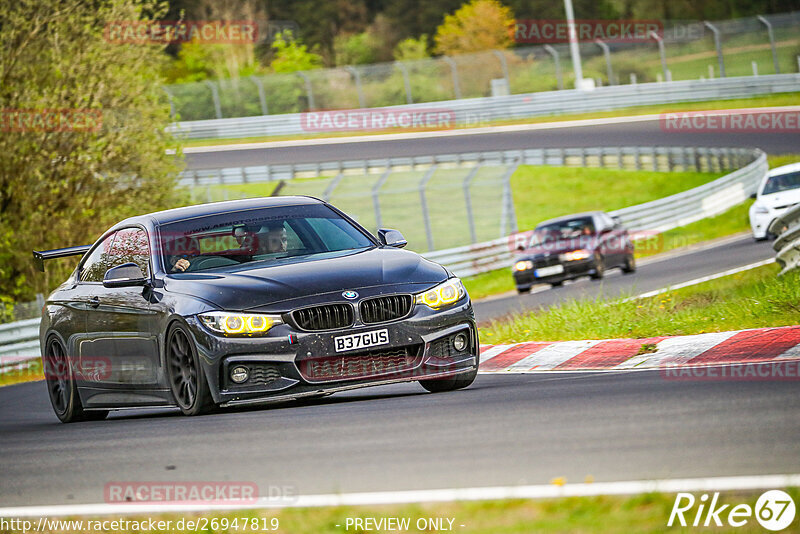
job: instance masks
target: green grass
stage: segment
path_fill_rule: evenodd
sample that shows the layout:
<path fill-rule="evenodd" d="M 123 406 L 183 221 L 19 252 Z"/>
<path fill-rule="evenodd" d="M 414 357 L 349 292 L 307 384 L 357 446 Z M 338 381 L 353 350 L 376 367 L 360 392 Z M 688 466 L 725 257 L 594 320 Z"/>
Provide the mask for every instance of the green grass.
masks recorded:
<path fill-rule="evenodd" d="M 641 338 L 666 335 L 685 335 L 752 328 L 795 325 L 800 311 L 800 274 L 793 273 L 777 278 L 778 266 L 772 264 L 646 299 L 617 299 L 573 300 L 545 310 L 528 312 L 481 326 L 481 342 L 489 344 L 538 340 L 544 341 L 623 338 Z"/>
<path fill-rule="evenodd" d="M 800 94 L 796 92 L 745 98 L 699 102 L 693 102 L 659 105 L 634 106 L 611 111 L 540 116 L 531 118 L 485 121 L 468 127 L 483 127 L 497 125 L 533 124 L 549 122 L 616 117 L 628 115 L 650 114 L 681 111 L 692 111 L 745 108 L 790 106 L 797 105 Z M 362 132 L 334 132 L 280 136 L 259 136 L 243 138 L 221 139 L 187 139 L 182 142 L 184 147 L 198 147 L 231 144 L 269 142 L 309 139 L 375 135 L 391 133 L 398 133 L 397 129 Z M 401 130 L 405 132 L 432 130 L 419 130 Z"/>
<path fill-rule="evenodd" d="M 130 515 L 124 517 L 130 521 L 140 521 L 152 518 L 157 521 L 171 521 L 171 527 L 161 532 L 176 532 L 176 522 L 206 518 L 209 522 L 213 517 L 218 521 L 216 529 L 208 528 L 207 532 L 243 532 L 242 523 L 244 518 L 257 518 L 269 525 L 273 518 L 277 519 L 278 532 L 294 534 L 341 534 L 349 532 L 379 532 L 374 530 L 363 530 L 352 525 L 347 528 L 347 519 L 409 518 L 409 528 L 401 532 L 437 532 L 432 529 L 418 530 L 417 521 L 424 518 L 453 518 L 453 532 L 468 534 L 528 534 L 534 532 L 627 534 L 633 532 L 646 534 L 668 531 L 687 531 L 679 526 L 668 528 L 667 523 L 677 495 L 666 493 L 647 493 L 630 496 L 571 497 L 539 500 L 516 499 L 446 503 L 369 506 L 350 506 L 207 513 L 157 514 L 148 516 Z M 718 506 L 728 505 L 720 517 L 725 527 L 714 527 L 713 532 L 764 532 L 754 517 L 750 517 L 745 527 L 731 528 L 726 524 L 727 514 L 735 505 L 746 504 L 753 508 L 761 492 L 721 492 Z M 795 502 L 800 502 L 800 492 L 795 488 L 785 488 Z M 798 532 L 796 521 L 782 533 Z M 232 528 L 232 520 L 239 518 L 239 529 Z M 695 516 L 686 514 L 687 523 L 691 524 Z M 105 516 L 97 519 L 118 519 L 114 516 Z M 696 503 L 690 513 L 696 513 L 698 508 Z M 699 499 L 701 492 L 695 492 L 695 497 Z M 120 530 L 126 533 L 134 530 Z"/>

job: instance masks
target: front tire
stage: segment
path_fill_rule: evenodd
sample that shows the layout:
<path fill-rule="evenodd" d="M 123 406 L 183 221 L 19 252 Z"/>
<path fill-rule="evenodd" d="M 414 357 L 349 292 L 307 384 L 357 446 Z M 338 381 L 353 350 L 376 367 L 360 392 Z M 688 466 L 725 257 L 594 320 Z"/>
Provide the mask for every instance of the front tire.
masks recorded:
<path fill-rule="evenodd" d="M 456 390 L 465 388 L 471 385 L 477 376 L 480 359 L 479 352 L 476 356 L 476 365 L 475 369 L 449 377 L 440 379 L 420 380 L 420 384 L 428 391 L 432 393 L 436 393 Z"/>
<path fill-rule="evenodd" d="M 597 280 L 603 278 L 605 273 L 605 266 L 603 257 L 599 253 L 595 253 L 595 268 L 594 272 L 590 275 L 592 279 Z"/>
<path fill-rule="evenodd" d="M 60 421 L 64 423 L 99 420 L 105 419 L 108 414 L 108 410 L 85 411 L 80 400 L 70 358 L 60 340 L 55 337 L 51 337 L 46 344 L 43 362 L 45 377 L 45 381 L 53 410 Z"/>
<path fill-rule="evenodd" d="M 188 331 L 181 324 L 177 324 L 170 329 L 167 338 L 166 349 L 167 371 L 173 398 L 184 415 L 192 416 L 205 414 L 210 412 L 214 406 L 203 368 L 199 361 L 196 348 Z"/>
<path fill-rule="evenodd" d="M 636 269 L 636 263 L 633 254 L 627 256 L 624 264 L 621 271 L 625 274 L 635 273 Z"/>

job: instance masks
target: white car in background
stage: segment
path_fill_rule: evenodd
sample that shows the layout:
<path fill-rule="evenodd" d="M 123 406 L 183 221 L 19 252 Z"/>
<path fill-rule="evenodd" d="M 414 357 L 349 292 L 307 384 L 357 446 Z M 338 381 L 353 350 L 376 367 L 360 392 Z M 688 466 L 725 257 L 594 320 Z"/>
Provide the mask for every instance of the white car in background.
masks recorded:
<path fill-rule="evenodd" d="M 749 211 L 750 223 L 755 240 L 762 240 L 773 236 L 768 232 L 769 224 L 793 205 L 800 203 L 800 163 L 795 163 L 770 170 L 762 181 L 757 191 L 752 197 L 756 199 Z"/>

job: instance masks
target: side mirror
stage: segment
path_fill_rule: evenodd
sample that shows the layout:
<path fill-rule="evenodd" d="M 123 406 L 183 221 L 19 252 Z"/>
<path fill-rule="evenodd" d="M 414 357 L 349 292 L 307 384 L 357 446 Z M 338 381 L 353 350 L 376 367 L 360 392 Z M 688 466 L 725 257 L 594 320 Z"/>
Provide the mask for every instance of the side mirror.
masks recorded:
<path fill-rule="evenodd" d="M 142 286 L 146 284 L 146 279 L 140 268 L 137 264 L 130 262 L 111 268 L 104 274 L 103 286 L 107 288 L 114 288 L 136 286 Z"/>
<path fill-rule="evenodd" d="M 378 229 L 378 236 L 379 240 L 383 245 L 398 248 L 404 248 L 407 244 L 407 240 L 405 239 L 400 231 L 392 229 Z"/>
<path fill-rule="evenodd" d="M 752 193 L 749 197 L 751 199 L 756 199 L 757 197 L 757 193 L 756 192 Z"/>

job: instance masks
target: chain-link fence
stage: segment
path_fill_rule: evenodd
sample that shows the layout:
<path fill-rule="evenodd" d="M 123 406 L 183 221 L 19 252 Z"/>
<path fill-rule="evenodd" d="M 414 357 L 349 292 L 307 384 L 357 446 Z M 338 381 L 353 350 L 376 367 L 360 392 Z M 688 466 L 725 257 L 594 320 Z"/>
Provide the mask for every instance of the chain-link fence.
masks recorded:
<path fill-rule="evenodd" d="M 174 114 L 182 121 L 281 114 L 320 110 L 366 108 L 492 96 L 505 93 L 520 94 L 574 87 L 573 69 L 568 44 L 552 44 L 421 60 L 346 67 L 165 86 Z M 593 78 L 598 85 L 608 85 L 677 80 L 693 80 L 714 77 L 797 72 L 800 67 L 800 16 L 799 12 L 714 22 L 674 21 L 665 23 L 662 36 L 654 35 L 650 40 L 631 43 L 580 42 L 584 77 Z"/>
<path fill-rule="evenodd" d="M 182 182 L 190 187 L 196 201 L 213 201 L 272 195 L 280 183 L 279 195 L 307 195 L 328 200 L 374 233 L 379 228 L 393 228 L 401 230 L 409 243 L 409 248 L 418 251 L 431 251 L 494 239 L 517 230 L 511 193 L 510 178 L 518 163 L 495 158 L 490 162 L 468 157 L 462 161 L 446 157 L 410 159 L 398 162 L 388 162 L 383 166 L 371 166 L 365 161 L 361 167 L 339 165 L 343 170 L 336 172 L 296 169 L 254 173 L 254 169 L 212 169 L 184 172 Z"/>

